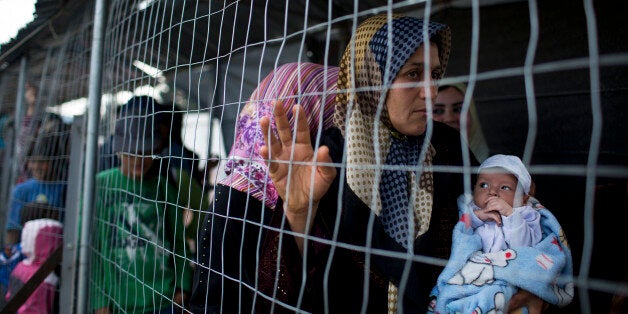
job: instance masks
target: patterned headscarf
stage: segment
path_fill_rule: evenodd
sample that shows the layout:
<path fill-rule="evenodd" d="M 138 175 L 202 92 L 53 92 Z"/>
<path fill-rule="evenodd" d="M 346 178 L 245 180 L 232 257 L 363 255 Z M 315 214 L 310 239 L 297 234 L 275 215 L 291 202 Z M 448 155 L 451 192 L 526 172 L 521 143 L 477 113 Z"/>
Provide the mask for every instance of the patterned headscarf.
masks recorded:
<path fill-rule="evenodd" d="M 336 93 L 336 85 L 339 68 L 310 63 L 288 63 L 277 68 L 264 79 L 252 94 L 249 100 L 240 113 L 236 127 L 235 140 L 230 152 L 225 168 L 227 176 L 218 182 L 251 195 L 274 210 L 278 197 L 277 191 L 268 174 L 268 168 L 258 149 L 265 143 L 258 119 L 265 116 L 270 118 L 272 131 L 277 135 L 276 127 L 272 111 L 272 101 L 281 100 L 286 110 L 291 127 L 295 126 L 291 108 L 296 104 L 301 104 L 308 119 L 312 140 L 317 136 L 322 117 L 322 131 L 333 126 L 333 115 Z"/>
<path fill-rule="evenodd" d="M 379 192 L 381 170 L 384 163 L 388 163 L 387 159 L 391 144 L 393 131 L 386 107 L 378 112 L 378 106 L 383 106 L 387 91 L 400 69 L 410 57 L 425 41 L 422 36 L 424 24 L 423 20 L 412 17 L 393 15 L 390 21 L 385 13 L 368 18 L 357 29 L 342 58 L 339 72 L 337 103 L 333 122 L 341 129 L 346 141 L 347 164 L 354 167 L 347 167 L 347 181 L 352 189 L 376 214 L 381 215 L 382 207 Z M 431 173 L 421 172 L 420 184 L 415 181 L 415 172 L 411 172 L 411 198 L 415 214 L 415 237 L 427 231 L 431 214 Z M 436 43 L 443 72 L 449 59 L 451 32 L 447 25 L 430 22 L 427 26 L 430 41 Z M 429 166 L 434 152 L 429 144 L 425 159 L 421 161 L 424 166 Z M 389 48 L 391 53 L 390 64 L 386 65 Z M 380 124 L 377 129 L 375 123 L 378 116 Z"/>
<path fill-rule="evenodd" d="M 400 69 L 426 40 L 423 36 L 424 20 L 394 14 L 390 20 L 385 13 L 368 18 L 358 27 L 341 60 L 338 82 L 338 94 L 334 122 L 345 137 L 345 150 L 347 163 L 346 174 L 347 182 L 356 195 L 379 216 L 388 235 L 407 249 L 410 240 L 428 231 L 432 210 L 433 186 L 432 173 L 422 170 L 431 166 L 435 150 L 429 142 L 423 159 L 419 159 L 422 141 L 420 137 L 396 137 L 385 106 L 386 93 Z M 437 44 L 443 75 L 449 58 L 451 34 L 448 26 L 430 22 L 426 27 L 430 42 Z M 396 312 L 397 288 L 391 283 L 389 287 L 389 312 Z M 402 170 L 383 170 L 384 164 L 396 166 Z"/>

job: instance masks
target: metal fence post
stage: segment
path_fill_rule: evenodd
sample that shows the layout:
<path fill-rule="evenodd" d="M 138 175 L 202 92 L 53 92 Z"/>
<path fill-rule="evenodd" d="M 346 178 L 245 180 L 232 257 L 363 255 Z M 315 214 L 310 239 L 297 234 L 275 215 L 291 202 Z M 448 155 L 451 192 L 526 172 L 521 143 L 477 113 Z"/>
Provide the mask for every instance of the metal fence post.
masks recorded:
<path fill-rule="evenodd" d="M 85 162 L 82 209 L 81 218 L 81 228 L 79 254 L 79 269 L 77 297 L 77 307 L 78 313 L 88 313 L 89 279 L 88 262 L 89 264 L 89 247 L 91 240 L 90 230 L 94 193 L 95 172 L 96 172 L 98 130 L 99 126 L 102 82 L 102 62 L 104 35 L 104 28 L 106 20 L 106 0 L 96 0 L 95 5 L 93 34 L 91 51 L 88 100 L 88 115 Z"/>
<path fill-rule="evenodd" d="M 79 217 L 81 200 L 78 193 L 67 193 L 66 198 L 66 205 L 64 219 L 64 239 L 63 243 L 64 247 L 61 265 L 61 279 L 59 303 L 59 307 L 60 313 L 75 313 L 74 309 L 76 292 L 78 246 L 79 224 Z M 83 179 L 84 151 L 86 134 L 83 116 L 76 116 L 73 121 L 71 131 L 70 139 L 71 147 L 68 180 L 68 191 L 79 191 L 83 183 Z"/>

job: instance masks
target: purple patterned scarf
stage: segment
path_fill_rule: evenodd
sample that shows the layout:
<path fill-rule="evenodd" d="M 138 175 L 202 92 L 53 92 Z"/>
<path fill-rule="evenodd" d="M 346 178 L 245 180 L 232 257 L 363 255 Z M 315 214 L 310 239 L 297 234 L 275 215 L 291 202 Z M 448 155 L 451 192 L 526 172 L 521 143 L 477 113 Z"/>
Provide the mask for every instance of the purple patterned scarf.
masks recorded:
<path fill-rule="evenodd" d="M 288 63 L 277 68 L 264 79 L 252 94 L 249 100 L 240 113 L 236 127 L 235 141 L 231 149 L 225 169 L 227 176 L 218 182 L 249 194 L 274 209 L 277 203 L 278 195 L 274 185 L 268 174 L 267 166 L 259 153 L 259 148 L 265 143 L 259 123 L 260 118 L 266 116 L 270 118 L 272 130 L 276 134 L 276 128 L 272 112 L 272 100 L 282 100 L 292 127 L 294 127 L 294 119 L 291 108 L 297 103 L 302 106 L 308 118 L 312 140 L 317 137 L 322 116 L 322 131 L 333 125 L 333 115 L 336 93 L 336 84 L 338 76 L 338 68 L 311 63 Z"/>

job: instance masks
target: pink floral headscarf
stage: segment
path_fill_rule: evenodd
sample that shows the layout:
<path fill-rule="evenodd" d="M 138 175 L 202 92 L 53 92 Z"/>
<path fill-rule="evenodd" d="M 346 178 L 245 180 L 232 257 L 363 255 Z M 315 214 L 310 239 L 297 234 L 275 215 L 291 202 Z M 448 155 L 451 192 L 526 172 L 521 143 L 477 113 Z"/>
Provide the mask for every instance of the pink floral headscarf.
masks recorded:
<path fill-rule="evenodd" d="M 272 101 L 281 100 L 288 116 L 291 126 L 294 127 L 294 119 L 291 108 L 296 104 L 300 104 L 306 113 L 313 143 L 321 125 L 323 130 L 333 126 L 333 116 L 336 93 L 336 86 L 338 75 L 338 68 L 311 63 L 288 63 L 277 68 L 264 79 L 252 94 L 249 100 L 240 113 L 236 126 L 235 140 L 232 147 L 225 167 L 226 177 L 218 182 L 248 194 L 263 202 L 274 210 L 279 196 L 268 174 L 268 169 L 258 150 L 265 143 L 258 119 L 265 116 L 271 118 L 271 128 L 276 135 L 276 127 L 272 112 Z"/>

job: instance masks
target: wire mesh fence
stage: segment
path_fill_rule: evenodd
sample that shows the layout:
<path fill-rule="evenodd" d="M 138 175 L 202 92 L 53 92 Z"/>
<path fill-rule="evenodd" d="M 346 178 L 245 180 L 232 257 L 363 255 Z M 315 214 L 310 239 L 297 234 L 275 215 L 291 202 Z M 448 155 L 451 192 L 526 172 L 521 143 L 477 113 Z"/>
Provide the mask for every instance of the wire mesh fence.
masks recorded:
<path fill-rule="evenodd" d="M 626 117 L 628 48 L 620 14 L 612 4 L 589 1 L 370 1 L 107 1 L 70 1 L 56 8 L 39 0 L 40 20 L 0 50 L 0 106 L 2 114 L 2 216 L 6 278 L 11 274 L 10 248 L 22 243 L 27 220 L 53 220 L 63 223 L 63 258 L 48 311 L 69 313 L 108 310 L 115 313 L 316 312 L 414 312 L 440 306 L 452 286 L 457 289 L 449 309 L 505 309 L 513 292 L 527 290 L 548 306 L 544 312 L 626 312 L 627 268 L 616 253 L 625 237 L 621 231 L 628 202 L 628 143 Z M 495 154 L 518 155 L 531 176 L 534 212 L 540 213 L 542 241 L 530 248 L 515 247 L 488 253 L 471 237 L 462 239 L 465 219 L 477 216 L 458 201 L 473 195 L 480 163 Z M 460 265 L 463 283 L 437 278 L 445 266 Z M 272 114 L 278 105 L 286 111 L 286 120 Z M 101 63 L 95 57 L 95 47 L 102 47 Z M 272 148 L 263 144 L 276 137 Z"/>

